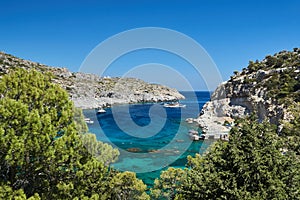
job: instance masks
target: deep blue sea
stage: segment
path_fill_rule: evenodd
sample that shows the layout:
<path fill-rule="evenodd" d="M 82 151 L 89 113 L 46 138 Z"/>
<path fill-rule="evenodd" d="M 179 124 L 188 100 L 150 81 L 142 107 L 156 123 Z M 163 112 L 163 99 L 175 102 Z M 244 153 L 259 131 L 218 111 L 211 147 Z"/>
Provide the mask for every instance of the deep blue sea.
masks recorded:
<path fill-rule="evenodd" d="M 94 121 L 94 124 L 88 124 L 90 132 L 95 133 L 98 140 L 106 142 L 119 149 L 120 153 L 118 161 L 111 166 L 122 171 L 133 171 L 137 173 L 138 178 L 142 179 L 149 187 L 152 187 L 155 178 L 159 177 L 161 170 L 167 169 L 168 166 L 182 168 L 186 165 L 188 154 L 193 156 L 197 153 L 202 154 L 213 141 L 209 140 L 201 141 L 191 141 L 188 135 L 190 129 L 201 131 L 197 126 L 186 123 L 185 119 L 190 117 L 194 118 L 197 117 L 202 107 L 210 98 L 210 92 L 180 92 L 187 98 L 179 102 L 187 106 L 183 108 L 167 108 L 163 107 L 163 103 L 144 103 L 125 105 L 116 105 L 111 108 L 106 108 L 106 113 L 97 115 L 96 110 L 84 110 L 84 115 Z"/>

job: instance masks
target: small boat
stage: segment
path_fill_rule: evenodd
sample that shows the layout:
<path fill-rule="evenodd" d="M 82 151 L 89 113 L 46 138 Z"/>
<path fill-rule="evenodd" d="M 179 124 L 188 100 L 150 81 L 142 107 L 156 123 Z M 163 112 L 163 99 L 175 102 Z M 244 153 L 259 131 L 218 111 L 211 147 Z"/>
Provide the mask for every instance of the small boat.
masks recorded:
<path fill-rule="evenodd" d="M 190 135 L 191 140 L 195 141 L 204 140 L 205 138 L 205 136 L 201 135 Z"/>
<path fill-rule="evenodd" d="M 178 103 L 179 102 L 174 102 L 176 103 L 166 103 L 162 106 L 169 108 L 181 108 L 186 107 L 186 105 Z"/>
<path fill-rule="evenodd" d="M 200 139 L 199 136 L 200 135 L 190 135 L 190 139 L 194 141 L 198 141 Z"/>
<path fill-rule="evenodd" d="M 89 118 L 85 118 L 85 122 L 88 124 L 93 124 L 95 122 Z"/>
<path fill-rule="evenodd" d="M 97 113 L 99 114 L 106 113 L 106 109 L 105 111 L 103 108 L 99 108 L 101 109 L 98 109 Z"/>
<path fill-rule="evenodd" d="M 205 135 L 201 134 L 200 136 L 198 132 L 199 131 L 194 130 L 190 130 L 189 133 L 190 139 L 194 141 L 204 140 L 205 139 Z"/>

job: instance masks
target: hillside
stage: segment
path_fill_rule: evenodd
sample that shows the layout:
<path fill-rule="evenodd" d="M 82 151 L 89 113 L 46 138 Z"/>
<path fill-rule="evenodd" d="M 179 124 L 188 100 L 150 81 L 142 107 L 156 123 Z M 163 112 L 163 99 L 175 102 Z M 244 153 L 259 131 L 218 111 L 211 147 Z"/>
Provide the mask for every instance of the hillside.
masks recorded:
<path fill-rule="evenodd" d="M 282 51 L 272 56 L 268 55 L 261 61 L 250 61 L 248 66 L 240 72 L 236 71 L 230 79 L 219 86 L 211 96 L 211 100 L 205 104 L 199 116 L 196 120 L 205 132 L 228 132 L 230 128 L 229 126 L 224 126 L 224 124 L 228 124 L 233 121 L 236 117 L 242 117 L 250 113 L 255 112 L 257 113 L 259 121 L 262 121 L 266 119 L 272 123 L 278 125 L 278 131 L 281 131 L 284 123 L 293 119 L 293 117 L 289 111 L 289 106 L 299 106 L 300 98 L 300 49 L 295 47 L 293 51 Z"/>
<path fill-rule="evenodd" d="M 45 73 L 49 72 L 54 74 L 53 82 L 60 84 L 63 88 L 67 90 L 76 107 L 87 109 L 88 108 L 96 108 L 100 106 L 106 106 L 119 103 L 155 102 L 168 101 L 174 101 L 185 98 L 177 90 L 161 85 L 147 83 L 141 80 L 133 78 L 105 78 L 92 74 L 87 74 L 79 72 L 71 72 L 65 68 L 50 67 L 42 64 L 21 59 L 11 55 L 1 52 L 0 53 L 0 76 L 7 73 L 12 69 L 18 67 L 29 69 L 33 68 L 41 72 Z"/>

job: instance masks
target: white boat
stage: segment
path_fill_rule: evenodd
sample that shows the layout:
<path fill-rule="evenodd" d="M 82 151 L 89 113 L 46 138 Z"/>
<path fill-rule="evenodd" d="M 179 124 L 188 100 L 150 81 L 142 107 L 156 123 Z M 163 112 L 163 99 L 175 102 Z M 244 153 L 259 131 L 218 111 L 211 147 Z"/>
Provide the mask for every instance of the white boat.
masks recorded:
<path fill-rule="evenodd" d="M 205 135 L 201 134 L 200 136 L 198 132 L 199 131 L 193 130 L 189 130 L 189 133 L 190 139 L 194 141 L 203 140 L 205 139 Z"/>
<path fill-rule="evenodd" d="M 195 141 L 204 140 L 205 138 L 205 136 L 201 134 L 202 135 L 197 135 L 191 134 L 189 135 L 191 140 Z"/>
<path fill-rule="evenodd" d="M 95 122 L 89 118 L 85 118 L 85 122 L 88 124 L 93 124 Z"/>
<path fill-rule="evenodd" d="M 105 113 L 107 113 L 105 112 L 107 111 L 102 108 L 100 108 L 97 112 L 98 114 Z"/>
<path fill-rule="evenodd" d="M 169 108 L 181 108 L 186 107 L 186 105 L 178 103 L 179 102 L 174 102 L 176 103 L 166 103 L 162 106 Z"/>

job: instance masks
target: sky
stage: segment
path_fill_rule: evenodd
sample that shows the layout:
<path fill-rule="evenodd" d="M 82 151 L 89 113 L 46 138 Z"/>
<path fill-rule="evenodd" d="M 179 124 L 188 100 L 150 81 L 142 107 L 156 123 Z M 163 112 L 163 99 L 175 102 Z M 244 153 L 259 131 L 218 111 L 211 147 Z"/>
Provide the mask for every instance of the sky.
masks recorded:
<path fill-rule="evenodd" d="M 223 80 L 227 80 L 232 75 L 234 70 L 240 70 L 248 65 L 249 60 L 263 59 L 266 55 L 273 54 L 282 50 L 291 50 L 295 47 L 300 47 L 300 1 L 296 0 L 283 1 L 269 0 L 246 0 L 242 1 L 228 0 L 117 0 L 104 0 L 96 1 L 92 0 L 78 1 L 71 0 L 51 1 L 46 0 L 42 1 L 29 0 L 25 1 L 13 0 L 9 1 L 0 1 L 1 8 L 0 17 L 0 51 L 15 55 L 22 58 L 52 66 L 65 67 L 74 72 L 79 70 L 87 56 L 102 42 L 115 35 L 128 30 L 146 27 L 157 27 L 174 30 L 185 35 L 200 44 L 212 59 L 220 73 Z M 122 56 L 111 64 L 104 75 L 115 76 L 134 76 L 148 81 L 161 83 L 182 90 L 207 90 L 207 78 L 200 76 L 188 61 L 169 52 L 153 49 L 146 49 L 138 51 L 134 51 Z M 145 70 L 133 71 L 139 66 L 144 66 Z M 212 78 L 218 74 L 211 73 Z M 167 66 L 161 71 L 161 66 Z M 182 79 L 188 82 L 183 84 Z"/>

